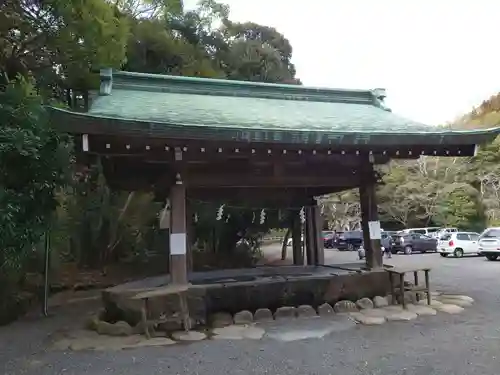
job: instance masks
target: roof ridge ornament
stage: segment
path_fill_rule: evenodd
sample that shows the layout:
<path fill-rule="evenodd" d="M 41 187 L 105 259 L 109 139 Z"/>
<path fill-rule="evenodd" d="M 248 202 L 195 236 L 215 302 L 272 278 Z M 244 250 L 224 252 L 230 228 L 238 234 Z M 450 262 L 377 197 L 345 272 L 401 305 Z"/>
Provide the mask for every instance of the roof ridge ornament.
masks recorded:
<path fill-rule="evenodd" d="M 376 88 L 371 90 L 374 100 L 374 105 L 382 109 L 391 112 L 393 111 L 388 107 L 386 105 L 384 102 L 386 97 L 387 97 L 385 88 Z"/>
<path fill-rule="evenodd" d="M 113 78 L 113 72 L 112 68 L 104 68 L 100 69 L 100 86 L 99 95 L 104 96 L 106 96 L 111 95 Z"/>

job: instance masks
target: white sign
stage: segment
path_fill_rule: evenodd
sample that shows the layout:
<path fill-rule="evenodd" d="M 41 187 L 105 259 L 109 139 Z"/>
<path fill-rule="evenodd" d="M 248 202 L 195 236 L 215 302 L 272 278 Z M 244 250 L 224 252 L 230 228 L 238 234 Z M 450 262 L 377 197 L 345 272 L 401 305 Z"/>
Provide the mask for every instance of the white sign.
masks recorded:
<path fill-rule="evenodd" d="M 186 233 L 171 233 L 170 236 L 170 254 L 173 255 L 185 255 L 187 251 L 187 238 Z"/>
<path fill-rule="evenodd" d="M 381 238 L 381 229 L 380 222 L 378 221 L 369 221 L 368 223 L 370 239 L 373 240 L 380 240 Z"/>

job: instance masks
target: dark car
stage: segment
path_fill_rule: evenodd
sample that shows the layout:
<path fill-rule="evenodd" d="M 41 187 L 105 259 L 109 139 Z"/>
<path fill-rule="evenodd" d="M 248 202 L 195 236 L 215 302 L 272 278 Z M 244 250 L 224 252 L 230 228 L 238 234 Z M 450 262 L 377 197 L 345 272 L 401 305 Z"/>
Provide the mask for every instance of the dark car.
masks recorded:
<path fill-rule="evenodd" d="M 336 235 L 334 231 L 323 231 L 322 233 L 324 245 L 324 248 L 332 248 L 335 246 L 333 246 Z"/>
<path fill-rule="evenodd" d="M 345 250 L 352 251 L 358 249 L 361 245 L 363 241 L 363 236 L 362 231 L 346 231 L 339 235 L 337 239 L 336 247 L 340 252 Z"/>
<path fill-rule="evenodd" d="M 405 234 L 393 236 L 393 240 L 391 243 L 391 252 L 395 254 L 401 251 L 408 255 L 416 251 L 421 253 L 430 252 L 437 252 L 437 239 L 430 237 L 426 235 L 415 233 L 408 233 L 410 234 Z"/>

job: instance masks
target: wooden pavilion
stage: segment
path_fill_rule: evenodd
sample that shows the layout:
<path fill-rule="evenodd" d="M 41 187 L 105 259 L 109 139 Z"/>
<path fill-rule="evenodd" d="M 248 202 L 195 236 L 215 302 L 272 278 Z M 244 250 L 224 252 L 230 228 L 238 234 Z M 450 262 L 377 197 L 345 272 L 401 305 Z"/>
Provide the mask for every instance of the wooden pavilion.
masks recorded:
<path fill-rule="evenodd" d="M 53 120 L 60 129 L 75 135 L 81 159 L 101 156 L 107 181 L 114 188 L 126 190 L 151 190 L 164 199 L 169 198 L 171 207 L 170 270 L 172 282 L 186 283 L 189 264 L 189 248 L 187 238 L 191 216 L 187 213 L 186 198 L 205 200 L 218 199 L 240 199 L 257 204 L 265 198 L 274 202 L 277 207 L 306 207 L 305 254 L 309 265 L 323 264 L 323 245 L 319 210 L 313 197 L 352 188 L 359 188 L 367 267 L 373 270 L 381 266 L 380 232 L 375 191 L 377 180 L 373 165 L 386 163 L 392 158 L 413 159 L 422 155 L 445 156 L 473 156 L 478 144 L 492 140 L 498 133 L 497 129 L 470 131 L 458 131 L 424 125 L 395 115 L 384 105 L 384 89 L 364 90 L 328 89 L 299 86 L 134 73 L 102 69 L 100 91 L 87 112 L 77 112 L 53 108 Z M 304 264 L 301 248 L 300 223 L 297 218 L 293 225 L 294 264 Z"/>

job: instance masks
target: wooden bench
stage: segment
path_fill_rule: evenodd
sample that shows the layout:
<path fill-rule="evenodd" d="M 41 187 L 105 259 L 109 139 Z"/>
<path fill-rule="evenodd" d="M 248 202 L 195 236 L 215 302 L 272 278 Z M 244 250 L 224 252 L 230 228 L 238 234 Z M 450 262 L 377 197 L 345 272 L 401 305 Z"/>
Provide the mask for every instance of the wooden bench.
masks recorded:
<path fill-rule="evenodd" d="M 175 321 L 183 324 L 185 330 L 189 331 L 191 327 L 191 322 L 188 309 L 187 298 L 187 293 L 190 287 L 190 284 L 171 284 L 140 292 L 131 298 L 134 300 L 142 300 L 141 315 L 141 319 L 144 329 L 144 333 L 147 338 L 151 337 L 149 330 L 149 326 L 152 321 L 154 325 L 162 323 Z M 178 297 L 180 314 L 179 316 L 163 316 L 153 320 L 149 319 L 149 298 L 165 297 L 170 295 L 175 295 Z"/>
<path fill-rule="evenodd" d="M 403 308 L 406 309 L 405 292 L 411 292 L 416 294 L 416 298 L 418 302 L 419 296 L 418 292 L 426 292 L 428 305 L 432 304 L 431 303 L 431 299 L 429 278 L 430 268 L 409 268 L 396 267 L 392 268 L 387 268 L 386 270 L 389 274 L 391 291 L 393 298 L 393 304 L 395 304 L 396 296 L 400 297 Z M 408 273 L 413 273 L 414 277 L 414 286 L 405 286 L 405 275 Z M 418 276 L 419 272 L 424 272 L 425 278 L 425 285 L 419 285 L 419 280 Z M 396 289 L 394 277 L 399 278 L 400 287 Z"/>

